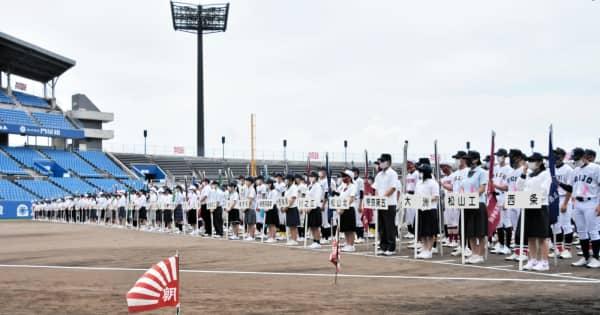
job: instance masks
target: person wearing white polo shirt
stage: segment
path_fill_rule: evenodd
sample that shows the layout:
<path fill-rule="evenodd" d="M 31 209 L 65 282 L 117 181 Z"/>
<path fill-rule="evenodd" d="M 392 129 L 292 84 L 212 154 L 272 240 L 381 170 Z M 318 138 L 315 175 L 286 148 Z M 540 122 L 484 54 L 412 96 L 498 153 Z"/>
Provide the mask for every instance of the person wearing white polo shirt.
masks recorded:
<path fill-rule="evenodd" d="M 376 175 L 374 185 L 377 196 L 386 197 L 387 199 L 388 210 L 378 212 L 379 235 L 380 239 L 379 249 L 378 252 L 386 256 L 390 256 L 395 254 L 396 246 L 396 229 L 395 222 L 397 202 L 397 194 L 399 186 L 398 175 L 391 167 L 392 160 L 390 154 L 383 153 L 380 158 L 380 172 Z"/>

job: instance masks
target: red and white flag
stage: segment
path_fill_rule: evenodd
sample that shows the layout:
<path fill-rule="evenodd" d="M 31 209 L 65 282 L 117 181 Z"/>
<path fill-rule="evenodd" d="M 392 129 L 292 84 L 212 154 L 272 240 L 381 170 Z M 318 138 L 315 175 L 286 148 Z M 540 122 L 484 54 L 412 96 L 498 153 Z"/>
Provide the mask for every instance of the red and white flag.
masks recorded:
<path fill-rule="evenodd" d="M 174 146 L 173 149 L 173 153 L 176 154 L 184 154 L 185 152 L 185 150 L 183 146 Z"/>
<path fill-rule="evenodd" d="M 332 243 L 332 251 L 330 255 L 329 260 L 332 264 L 334 264 L 336 268 L 336 272 L 340 273 L 340 256 L 338 244 L 336 239 Z"/>
<path fill-rule="evenodd" d="M 134 313 L 153 310 L 165 307 L 178 307 L 180 301 L 179 297 L 180 293 L 179 286 L 179 258 L 177 255 L 168 258 L 151 267 L 135 284 L 129 291 L 126 296 L 129 313 Z"/>
<path fill-rule="evenodd" d="M 27 90 L 27 85 L 24 83 L 20 82 L 16 82 L 15 84 L 15 88 L 20 90 L 25 91 Z"/>
<path fill-rule="evenodd" d="M 494 184 L 495 150 L 495 132 L 492 132 L 491 145 L 491 150 L 489 164 L 490 164 L 488 178 L 487 193 L 487 197 L 488 205 L 487 203 L 488 226 L 488 237 L 491 237 L 494 233 L 500 221 L 500 209 L 498 209 L 498 205 L 497 201 L 496 192 Z"/>

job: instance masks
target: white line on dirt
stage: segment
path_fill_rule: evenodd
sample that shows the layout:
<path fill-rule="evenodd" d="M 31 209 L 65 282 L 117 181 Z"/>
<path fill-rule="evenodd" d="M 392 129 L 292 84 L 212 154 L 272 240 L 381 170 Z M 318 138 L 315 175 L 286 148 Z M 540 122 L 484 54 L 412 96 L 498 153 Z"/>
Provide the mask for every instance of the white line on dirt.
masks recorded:
<path fill-rule="evenodd" d="M 551 283 L 574 284 L 600 284 L 600 280 L 591 280 L 545 279 L 528 279 L 508 278 L 454 277 L 430 276 L 415 276 L 393 275 L 372 275 L 350 274 L 339 274 L 338 277 L 344 278 L 381 279 L 427 280 L 430 281 L 463 281 L 486 282 L 507 282 L 530 283 Z M 310 277 L 333 278 L 334 274 L 310 273 L 263 272 L 247 271 L 217 270 L 205 270 L 181 269 L 181 273 L 213 274 L 222 275 L 237 275 L 260 276 L 297 277 Z M 0 268 L 42 269 L 84 270 L 85 271 L 133 271 L 140 272 L 145 271 L 148 269 L 138 268 L 108 267 L 65 266 L 37 265 L 18 265 L 2 264 Z"/>

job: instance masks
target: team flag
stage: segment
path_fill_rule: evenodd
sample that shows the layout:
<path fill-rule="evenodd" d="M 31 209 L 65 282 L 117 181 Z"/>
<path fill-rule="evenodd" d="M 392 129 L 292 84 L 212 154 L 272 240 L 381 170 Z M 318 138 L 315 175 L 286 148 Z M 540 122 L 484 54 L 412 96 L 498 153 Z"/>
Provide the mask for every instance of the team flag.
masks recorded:
<path fill-rule="evenodd" d="M 549 214 L 550 224 L 554 224 L 557 222 L 559 214 L 559 206 L 560 199 L 558 189 L 558 182 L 556 178 L 556 163 L 554 154 L 553 143 L 553 128 L 554 127 L 550 126 L 549 137 L 549 142 L 548 165 L 552 180 L 549 192 L 548 203 Z"/>
<path fill-rule="evenodd" d="M 487 203 L 488 226 L 488 237 L 491 237 L 494 233 L 500 221 L 500 213 L 497 207 L 497 199 L 493 179 L 494 181 L 495 145 L 495 132 L 492 132 L 491 149 L 489 164 L 490 164 L 489 171 L 489 175 L 487 189 L 487 197 L 488 205 Z"/>
<path fill-rule="evenodd" d="M 126 296 L 129 313 L 134 313 L 154 310 L 165 307 L 177 307 L 178 311 L 180 301 L 179 296 L 180 292 L 179 287 L 179 257 L 175 255 L 164 260 L 153 266 L 147 271 L 143 275 L 128 292 Z"/>

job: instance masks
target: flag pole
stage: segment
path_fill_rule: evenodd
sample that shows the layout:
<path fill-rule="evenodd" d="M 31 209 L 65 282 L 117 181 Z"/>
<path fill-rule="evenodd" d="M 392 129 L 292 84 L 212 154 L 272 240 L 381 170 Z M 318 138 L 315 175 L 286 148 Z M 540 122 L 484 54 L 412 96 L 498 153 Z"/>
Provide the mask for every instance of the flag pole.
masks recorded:
<path fill-rule="evenodd" d="M 436 173 L 436 179 L 438 186 L 439 192 L 439 196 L 437 204 L 438 212 L 438 220 L 439 236 L 438 240 L 439 250 L 440 255 L 442 258 L 444 254 L 443 251 L 443 247 L 442 240 L 445 236 L 443 228 L 443 216 L 442 207 L 443 193 L 443 189 L 441 186 L 441 179 L 440 162 L 438 152 L 438 141 L 437 138 L 434 142 L 434 153 Z"/>
<path fill-rule="evenodd" d="M 177 290 L 180 291 L 176 294 L 180 295 L 181 282 L 180 273 L 180 256 L 178 250 L 176 250 L 176 255 L 175 253 L 177 264 L 177 272 L 178 286 Z M 181 303 L 179 300 L 178 303 L 176 307 L 176 315 L 180 315 L 181 313 Z"/>
<path fill-rule="evenodd" d="M 555 173 L 556 173 L 555 165 L 556 161 L 551 155 L 554 155 L 553 148 L 553 125 L 551 124 L 549 128 L 549 152 L 548 159 L 553 163 L 549 163 L 550 173 L 551 173 L 553 185 L 556 181 L 556 177 Z M 554 266 L 557 267 L 558 265 L 558 256 L 560 253 L 557 244 L 557 235 L 554 228 L 552 228 L 553 225 L 555 226 L 559 223 L 557 222 L 551 225 L 553 237 L 554 253 Z M 550 213 L 551 204 L 549 204 L 548 210 Z M 565 242 L 563 237 L 563 247 Z M 559 196 L 557 196 L 550 196 L 555 198 Z M 560 211 L 560 203 L 559 204 L 559 213 Z M 551 190 L 550 194 L 554 193 Z M 559 202 L 560 202 L 560 198 L 558 198 Z"/>
<path fill-rule="evenodd" d="M 404 143 L 403 154 L 402 179 L 402 188 L 401 195 L 406 195 L 407 191 L 407 176 L 408 172 L 407 168 L 408 158 L 408 147 L 409 143 L 406 139 Z M 400 240 L 398 244 L 398 252 L 402 251 L 401 250 L 402 238 L 403 238 L 402 233 L 402 227 L 405 222 L 405 210 L 401 202 L 400 204 L 400 223 L 398 229 L 399 238 Z M 399 199 L 402 200 L 402 198 Z"/>

